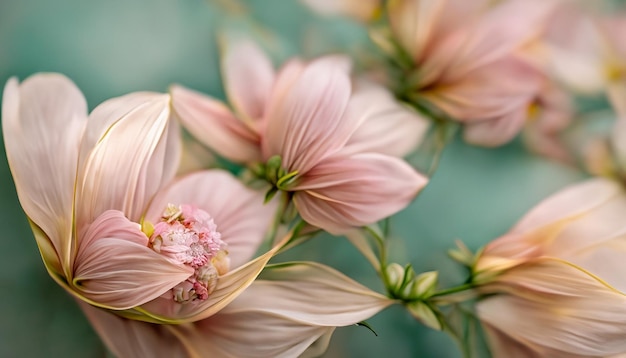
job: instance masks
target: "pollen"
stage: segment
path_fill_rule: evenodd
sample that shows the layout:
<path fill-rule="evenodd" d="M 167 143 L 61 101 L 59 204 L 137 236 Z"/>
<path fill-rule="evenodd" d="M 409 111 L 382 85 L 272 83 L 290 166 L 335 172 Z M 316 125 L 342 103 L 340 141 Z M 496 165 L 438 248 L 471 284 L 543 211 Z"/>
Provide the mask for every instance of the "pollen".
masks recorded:
<path fill-rule="evenodd" d="M 163 213 L 160 221 L 155 224 L 151 234 L 149 244 L 152 249 L 174 263 L 188 266 L 194 269 L 194 274 L 172 289 L 172 297 L 174 301 L 181 303 L 187 303 L 200 300 L 206 300 L 217 285 L 218 276 L 227 273 L 229 264 L 227 245 L 221 238 L 213 219 L 207 212 L 190 205 L 177 205 L 169 204 Z"/>

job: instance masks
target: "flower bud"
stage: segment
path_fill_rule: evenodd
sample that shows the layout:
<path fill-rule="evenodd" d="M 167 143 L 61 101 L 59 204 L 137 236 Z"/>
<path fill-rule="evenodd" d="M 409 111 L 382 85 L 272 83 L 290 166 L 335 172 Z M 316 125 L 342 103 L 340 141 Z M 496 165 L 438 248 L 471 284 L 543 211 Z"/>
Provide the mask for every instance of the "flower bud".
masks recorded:
<path fill-rule="evenodd" d="M 412 315 L 421 322 L 428 327 L 437 330 L 442 330 L 442 325 L 437 315 L 430 306 L 425 303 L 421 301 L 416 301 L 407 305 L 407 308 Z"/>

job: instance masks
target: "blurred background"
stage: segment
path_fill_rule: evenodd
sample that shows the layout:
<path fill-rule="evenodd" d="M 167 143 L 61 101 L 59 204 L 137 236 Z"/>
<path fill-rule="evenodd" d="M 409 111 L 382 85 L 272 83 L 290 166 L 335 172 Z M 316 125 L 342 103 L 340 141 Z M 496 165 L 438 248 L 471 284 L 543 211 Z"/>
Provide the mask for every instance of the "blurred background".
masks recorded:
<path fill-rule="evenodd" d="M 218 66 L 217 35 L 226 30 L 246 31 L 260 41 L 277 63 L 294 54 L 308 56 L 343 50 L 367 57 L 369 45 L 365 31 L 348 20 L 319 18 L 295 0 L 234 1 L 180 0 L 119 0 L 97 1 L 65 0 L 1 0 L 0 5 L 0 84 L 15 76 L 22 80 L 35 72 L 61 72 L 74 80 L 84 93 L 91 109 L 105 99 L 138 90 L 166 91 L 170 83 L 179 83 L 217 97 L 223 97 Z M 413 205 L 393 218 L 391 261 L 414 264 L 416 271 L 440 270 L 443 285 L 459 284 L 464 279 L 462 270 L 446 257 L 446 252 L 458 238 L 474 250 L 503 233 L 527 210 L 547 195 L 583 177 L 579 172 L 526 153 L 521 144 L 516 142 L 495 150 L 475 148 L 456 140 L 444 152 L 440 165 L 430 184 Z M 0 357 L 102 357 L 108 354 L 72 299 L 48 277 L 24 215 L 19 205 L 2 145 L 0 154 Z M 369 321 L 379 336 L 362 327 L 345 327 L 337 330 L 325 357 L 380 357 L 388 354 L 394 357 L 460 357 L 453 341 L 444 334 L 426 329 L 398 306 L 383 312 Z M 382 290 L 373 271 L 346 241 L 336 238 L 321 238 L 305 245 L 309 257 L 328 263 L 375 289 Z"/>

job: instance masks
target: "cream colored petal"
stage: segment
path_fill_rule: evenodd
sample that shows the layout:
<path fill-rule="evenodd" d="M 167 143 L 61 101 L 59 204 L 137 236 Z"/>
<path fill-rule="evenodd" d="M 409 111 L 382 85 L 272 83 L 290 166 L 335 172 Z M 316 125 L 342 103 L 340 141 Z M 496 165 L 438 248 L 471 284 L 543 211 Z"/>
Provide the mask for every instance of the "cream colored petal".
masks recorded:
<path fill-rule="evenodd" d="M 507 292 L 483 300 L 477 306 L 477 311 L 481 320 L 503 332 L 513 339 L 522 343 L 526 342 L 563 355 L 606 356 L 626 352 L 626 341 L 622 338 L 626 323 L 626 314 L 623 308 L 626 303 L 626 296 L 573 265 L 555 260 L 543 259 L 520 266 L 505 273 L 497 279 L 496 290 Z"/>
<path fill-rule="evenodd" d="M 169 332 L 166 326 L 121 318 L 107 311 L 77 300 L 78 303 L 93 327 L 107 347 L 116 357 L 143 357 L 166 358 L 185 358 L 189 356 L 183 346 L 173 334 Z"/>
<path fill-rule="evenodd" d="M 598 178 L 584 181 L 583 182 L 571 185 L 556 193 L 541 202 L 523 217 L 513 228 L 512 232 L 518 233 L 527 232 L 553 222 L 561 220 L 565 218 L 574 217 L 585 214 L 597 208 L 612 199 L 616 196 L 621 195 L 622 190 L 618 183 L 605 179 Z"/>
<path fill-rule="evenodd" d="M 357 85 L 355 90 L 349 101 L 345 116 L 358 118 L 360 123 L 357 130 L 352 134 L 341 153 L 352 153 L 375 152 L 400 157 L 405 156 L 419 146 L 430 125 L 430 121 L 419 113 L 394 99 L 390 92 L 384 88 L 374 84 L 361 81 Z"/>
<path fill-rule="evenodd" d="M 321 347 L 316 347 L 318 351 L 323 351 L 333 327 L 352 325 L 368 318 L 395 302 L 372 291 L 327 266 L 314 263 L 291 263 L 268 268 L 263 275 L 263 279 L 256 281 L 234 301 L 217 314 L 208 319 L 197 322 L 189 333 L 189 345 L 197 347 L 199 351 L 214 352 L 217 356 L 232 357 L 296 357 L 303 353 L 312 344 L 321 338 Z"/>
<path fill-rule="evenodd" d="M 158 194 L 151 204 L 146 214 L 146 219 L 155 224 L 169 204 L 179 205 L 186 204 L 193 205 L 207 212 L 213 218 L 221 237 L 228 245 L 229 257 L 231 261 L 231 269 L 238 267 L 250 260 L 261 244 L 276 212 L 276 206 L 274 202 L 264 205 L 264 193 L 247 188 L 230 173 L 220 170 L 211 170 L 194 173 L 179 179 Z"/>
<path fill-rule="evenodd" d="M 176 85 L 171 87 L 170 91 L 172 95 L 173 108 L 178 118 L 186 129 L 190 131 L 193 136 L 220 155 L 232 161 L 240 163 L 250 163 L 260 160 L 261 155 L 259 134 L 238 118 L 222 103 L 206 95 Z"/>
<path fill-rule="evenodd" d="M 20 85 L 15 78 L 10 79 L 4 89 L 2 109 L 2 127 L 7 157 L 21 205 L 31 221 L 41 229 L 59 257 L 54 257 L 49 249 L 41 246 L 46 244 L 38 240 L 45 260 L 50 260 L 56 271 L 62 266 L 68 269 L 71 249 L 73 199 L 78 158 L 77 154 L 87 118 L 87 104 L 81 92 L 72 81 L 62 75 L 49 73 L 31 76 Z"/>
<path fill-rule="evenodd" d="M 342 57 L 328 56 L 316 60 L 309 64 L 299 73 L 281 72 L 278 83 L 271 97 L 267 115 L 267 126 L 263 137 L 264 145 L 264 156 L 268 158 L 274 155 L 281 155 L 283 165 L 288 172 L 296 170 L 303 174 L 323 158 L 343 147 L 357 127 L 355 121 L 342 117 L 351 93 L 351 87 L 346 59 Z"/>
<path fill-rule="evenodd" d="M 222 74 L 225 88 L 229 101 L 235 109 L 237 113 L 251 123 L 262 118 L 274 83 L 275 72 L 272 63 L 259 46 L 249 39 L 236 39 L 227 44 L 221 62 Z"/>
<path fill-rule="evenodd" d="M 374 153 L 366 153 L 347 156 L 339 155 L 327 158 L 301 178 L 294 190 L 294 203 L 302 218 L 310 224 L 321 228 L 334 234 L 339 234 L 354 228 L 371 224 L 396 213 L 406 207 L 426 184 L 428 179 L 417 172 L 404 161 L 395 157 Z"/>
<path fill-rule="evenodd" d="M 170 116 L 170 95 L 151 93 L 139 93 L 116 98 L 103 103 L 93 112 L 87 130 L 88 136 L 93 144 L 92 148 L 83 146 L 80 157 L 84 159 L 84 164 L 79 173 L 80 178 L 77 196 L 77 218 L 79 227 L 89 223 L 103 212 L 110 209 L 124 212 L 130 220 L 138 222 L 151 198 L 163 185 L 171 180 L 177 170 L 181 151 L 179 126 Z"/>
<path fill-rule="evenodd" d="M 174 264 L 148 247 L 148 240 L 138 224 L 128 221 L 120 211 L 108 210 L 101 215 L 83 232 L 83 239 L 80 243 L 74 265 L 74 275 L 72 283 L 75 290 L 95 304 L 108 308 L 122 310 L 135 307 L 154 299 L 188 278 L 193 274 L 193 268 Z"/>

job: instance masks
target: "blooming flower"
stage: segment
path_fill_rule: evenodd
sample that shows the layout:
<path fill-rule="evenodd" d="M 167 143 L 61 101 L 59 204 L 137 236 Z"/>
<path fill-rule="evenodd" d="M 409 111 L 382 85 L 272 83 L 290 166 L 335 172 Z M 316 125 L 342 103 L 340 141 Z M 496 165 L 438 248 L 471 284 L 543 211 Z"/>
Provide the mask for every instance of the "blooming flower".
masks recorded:
<path fill-rule="evenodd" d="M 58 74 L 43 74 L 33 76 L 20 84 L 13 78 L 6 84 L 3 106 L 3 130 L 7 154 L 21 204 L 30 221 L 46 267 L 53 278 L 73 295 L 93 305 L 121 311 L 147 319 L 169 321 L 197 319 L 198 315 L 210 315 L 217 297 L 225 303 L 234 298 L 261 270 L 271 253 L 251 261 L 271 221 L 272 207 L 264 207 L 259 193 L 246 188 L 229 174 L 219 171 L 198 172 L 172 181 L 177 168 L 180 152 L 179 130 L 169 111 L 170 96 L 156 93 L 135 93 L 104 102 L 88 116 L 84 98 L 72 82 Z"/>
<path fill-rule="evenodd" d="M 354 91 L 349 76 L 349 64 L 344 58 L 329 56 L 306 63 L 296 60 L 289 62 L 275 75 L 268 58 L 251 42 L 240 42 L 227 50 L 222 63 L 226 92 L 234 109 L 234 113 L 219 101 L 178 86 L 172 88 L 173 105 L 182 122 L 194 136 L 228 159 L 253 166 L 256 162 L 268 163 L 280 156 L 280 174 L 271 180 L 276 189 L 291 193 L 296 207 L 305 221 L 333 233 L 341 233 L 354 227 L 367 225 L 391 215 L 405 207 L 426 183 L 426 179 L 398 157 L 405 155 L 417 145 L 426 128 L 423 121 L 413 112 L 400 105 L 383 89 L 372 84 L 359 83 Z"/>
<path fill-rule="evenodd" d="M 534 357 L 608 356 L 626 353 L 626 344 L 623 339 L 626 317 L 623 308 L 626 303 L 626 282 L 623 278 L 625 224 L 621 218 L 626 211 L 626 193 L 617 183 L 604 179 L 594 179 L 569 187 L 547 199 L 532 210 L 508 233 L 488 245 L 477 260 L 474 269 L 475 281 L 479 286 L 478 290 L 488 296 L 478 303 L 477 311 L 487 333 L 495 357 L 525 356 Z"/>
<path fill-rule="evenodd" d="M 508 142 L 521 130 L 527 117 L 528 107 L 539 91 L 542 84 L 541 74 L 518 55 L 521 48 L 539 35 L 544 20 L 552 5 L 536 1 L 503 1 L 495 5 L 483 0 L 443 0 L 433 1 L 411 0 L 388 1 L 386 8 L 391 34 L 382 33 L 374 37 L 400 64 L 397 81 L 400 95 L 426 108 L 434 107 L 452 119 L 465 124 L 465 138 L 468 142 L 485 146 L 496 146 Z"/>

